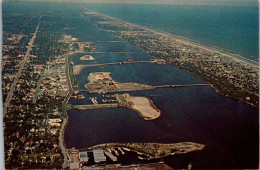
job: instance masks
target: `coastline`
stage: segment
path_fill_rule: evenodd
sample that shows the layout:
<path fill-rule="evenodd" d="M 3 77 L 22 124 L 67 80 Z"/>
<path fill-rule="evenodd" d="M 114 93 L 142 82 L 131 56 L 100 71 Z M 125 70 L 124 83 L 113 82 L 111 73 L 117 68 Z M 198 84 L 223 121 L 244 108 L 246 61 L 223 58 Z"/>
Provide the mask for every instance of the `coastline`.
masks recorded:
<path fill-rule="evenodd" d="M 234 53 L 226 51 L 227 50 L 220 49 L 214 46 L 215 47 L 207 45 L 206 45 L 201 42 L 196 41 L 182 36 L 175 35 L 171 33 L 166 32 L 161 30 L 148 28 L 148 27 L 137 24 L 132 23 L 116 18 L 110 16 L 97 12 L 93 12 L 91 13 L 87 13 L 85 14 L 95 15 L 99 15 L 116 21 L 123 22 L 128 25 L 138 27 L 145 30 L 152 32 L 159 35 L 166 36 L 173 38 L 182 42 L 182 43 L 186 43 L 191 44 L 195 46 L 203 48 L 207 50 L 211 50 L 215 52 L 218 52 L 229 57 L 230 57 L 251 65 L 258 66 L 259 64 L 259 62 L 249 59 L 248 59 L 241 55 Z"/>
<path fill-rule="evenodd" d="M 212 86 L 217 93 L 243 102 L 255 107 L 259 107 L 259 96 L 256 92 L 259 87 L 258 82 L 258 62 L 251 60 L 239 55 L 214 48 L 215 47 L 206 46 L 183 37 L 173 35 L 169 33 L 164 33 L 161 31 L 156 31 L 146 27 L 134 24 L 102 14 L 98 13 L 94 13 L 93 16 L 107 19 L 107 23 L 104 24 L 112 25 L 115 27 L 126 27 L 132 28 L 126 33 L 124 33 L 103 28 L 102 23 L 97 22 L 96 24 L 106 31 L 109 31 L 116 35 L 120 38 L 127 40 L 131 44 L 133 44 L 141 49 L 145 50 L 149 54 L 155 58 L 164 59 L 168 60 L 168 64 L 172 64 L 180 69 L 188 72 L 206 82 L 214 85 Z M 177 56 L 177 58 L 171 57 L 171 54 L 167 54 L 164 58 L 157 53 L 159 51 L 154 51 L 147 48 L 142 45 L 145 41 L 135 38 L 135 29 L 142 29 L 141 32 L 147 33 L 159 37 L 163 37 L 162 45 L 166 43 L 169 44 L 169 47 L 174 46 L 174 44 L 181 46 L 190 46 L 194 49 L 200 51 L 204 51 L 208 53 L 210 57 L 215 57 L 216 53 L 218 57 L 220 57 L 216 67 L 214 69 L 207 69 L 203 68 L 203 64 L 201 65 L 196 61 L 200 60 L 205 61 L 203 62 L 209 65 L 213 62 L 209 59 L 203 60 L 203 57 L 197 57 L 195 51 L 193 54 L 195 58 L 195 64 L 184 57 L 179 60 Z M 249 77 L 247 82 L 246 80 L 240 78 L 243 74 Z M 216 70 L 219 75 L 215 76 Z M 127 39 L 132 37 L 131 41 Z M 211 71 L 209 75 L 208 70 Z M 233 76 L 236 76 L 235 80 Z M 223 87 L 223 83 L 226 85 Z M 144 38 L 146 35 L 144 33 Z M 244 71 L 248 69 L 249 71 Z M 219 66 L 222 65 L 222 68 Z M 212 72 L 214 70 L 215 73 Z"/>

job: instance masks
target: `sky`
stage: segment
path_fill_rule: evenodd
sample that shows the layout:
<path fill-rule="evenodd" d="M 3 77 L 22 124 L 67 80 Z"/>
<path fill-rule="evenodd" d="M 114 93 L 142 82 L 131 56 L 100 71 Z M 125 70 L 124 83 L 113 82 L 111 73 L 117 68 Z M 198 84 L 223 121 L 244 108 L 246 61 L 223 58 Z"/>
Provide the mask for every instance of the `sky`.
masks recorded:
<path fill-rule="evenodd" d="M 4 0 L 7 1 L 38 1 L 65 2 L 72 2 L 91 3 L 117 3 L 136 4 L 174 4 L 179 5 L 177 4 L 184 5 L 225 5 L 248 6 L 253 6 L 257 4 L 258 4 L 258 0 Z"/>

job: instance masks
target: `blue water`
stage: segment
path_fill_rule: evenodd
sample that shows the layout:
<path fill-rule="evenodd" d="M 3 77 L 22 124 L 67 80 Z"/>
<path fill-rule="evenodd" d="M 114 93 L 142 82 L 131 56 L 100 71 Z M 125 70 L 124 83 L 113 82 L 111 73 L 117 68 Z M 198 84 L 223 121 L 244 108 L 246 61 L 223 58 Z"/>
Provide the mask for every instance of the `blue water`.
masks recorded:
<path fill-rule="evenodd" d="M 127 92 L 132 95 L 149 97 L 162 113 L 158 119 L 151 121 L 146 121 L 135 112 L 126 108 L 112 108 L 89 110 L 81 110 L 73 109 L 68 112 L 69 120 L 65 133 L 65 139 L 66 147 L 84 148 L 103 143 L 120 142 L 160 142 L 164 143 L 189 141 L 201 143 L 206 145 L 205 154 L 197 163 L 197 168 L 202 167 L 220 168 L 235 167 L 240 168 L 256 166 L 258 156 L 258 109 L 252 107 L 248 105 L 218 94 L 210 87 L 192 87 L 188 88 L 165 88 L 153 90 L 133 92 Z M 79 88 L 83 90 L 89 73 L 94 72 L 111 72 L 111 76 L 114 80 L 122 82 L 134 82 L 152 85 L 171 84 L 181 84 L 204 83 L 198 78 L 170 65 L 162 65 L 147 63 L 139 63 L 141 64 L 117 65 L 109 66 L 91 67 L 83 69 L 80 74 L 76 76 Z M 84 54 L 80 54 L 73 58 L 73 63 L 78 64 L 109 63 L 119 61 L 126 61 L 126 56 L 130 56 L 135 60 L 150 60 L 152 57 L 136 47 L 124 42 L 118 43 L 96 43 L 98 51 L 111 52 L 120 51 L 137 52 L 134 54 L 120 54 L 116 53 L 106 54 L 90 54 L 96 59 L 93 61 L 80 61 L 79 58 Z M 70 104 L 91 104 L 89 97 L 96 97 L 101 104 L 102 94 L 89 94 L 85 92 L 80 92 L 87 98 L 80 100 L 70 99 Z M 102 33 L 102 37 L 111 34 Z M 215 156 L 210 156 L 214 153 Z"/>
<path fill-rule="evenodd" d="M 235 4 L 234 6 L 220 6 L 214 5 L 210 6 L 192 5 L 161 5 L 157 4 L 152 5 L 144 4 L 91 4 L 77 3 L 73 4 L 69 3 L 50 3 L 39 2 L 35 3 L 29 2 L 18 2 L 20 3 L 5 2 L 3 5 L 3 17 L 10 17 L 17 13 L 38 14 L 40 10 L 43 13 L 50 13 L 56 10 L 62 13 L 55 13 L 56 16 L 63 16 L 69 15 L 73 17 L 79 17 L 78 11 L 84 11 L 83 7 L 95 11 L 100 12 L 113 17 L 161 31 L 184 37 L 200 43 L 218 48 L 223 50 L 232 52 L 253 60 L 258 61 L 259 55 L 258 49 L 259 45 L 258 41 L 259 37 L 258 32 L 259 28 L 258 3 L 253 3 L 249 6 L 239 6 Z M 78 33 L 73 30 L 69 31 L 75 34 L 80 34 L 80 36 L 88 36 L 89 41 L 93 40 L 98 40 L 95 34 L 82 34 Z M 81 23 L 75 18 L 71 18 L 72 21 L 65 20 L 70 27 L 73 25 L 82 24 L 82 27 L 86 26 L 85 24 Z M 88 25 L 90 27 L 86 27 L 85 31 L 96 29 L 93 25 Z M 3 23 L 8 22 L 5 19 Z M 4 27 L 8 28 L 4 23 Z"/>
<path fill-rule="evenodd" d="M 178 5 L 167 5 L 123 4 L 90 4 L 86 5 L 86 8 L 129 22 L 166 32 L 194 40 L 203 44 L 211 46 L 238 54 L 253 60 L 258 61 L 258 38 L 259 40 L 258 31 L 259 20 L 258 17 L 258 5 L 257 2 L 255 6 L 200 6 Z"/>

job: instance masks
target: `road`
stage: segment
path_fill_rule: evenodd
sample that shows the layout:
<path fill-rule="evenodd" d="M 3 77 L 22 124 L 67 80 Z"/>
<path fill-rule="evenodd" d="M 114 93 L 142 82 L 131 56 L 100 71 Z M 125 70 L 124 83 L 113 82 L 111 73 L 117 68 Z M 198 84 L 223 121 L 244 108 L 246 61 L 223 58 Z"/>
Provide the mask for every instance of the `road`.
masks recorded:
<path fill-rule="evenodd" d="M 66 149 L 64 141 L 64 134 L 65 130 L 68 120 L 68 118 L 66 110 L 66 104 L 68 103 L 69 99 L 74 92 L 72 88 L 70 79 L 69 70 L 69 63 L 68 59 L 69 57 L 69 53 L 68 51 L 65 55 L 64 53 L 65 59 L 65 68 L 66 72 L 67 82 L 69 89 L 67 93 L 66 97 L 62 105 L 62 111 L 64 115 L 63 122 L 61 126 L 59 137 L 59 144 L 62 151 L 63 157 L 64 155 L 64 160 L 63 169 L 67 168 L 69 164 L 68 164 L 66 152 Z"/>
<path fill-rule="evenodd" d="M 3 113 L 5 115 L 7 111 L 7 109 L 9 105 L 13 95 L 13 93 L 15 89 L 17 83 L 22 73 L 22 69 L 23 70 L 25 65 L 28 61 L 31 49 L 35 39 L 36 39 L 36 36 L 41 22 L 40 20 L 37 26 L 33 36 L 29 42 L 26 54 L 25 55 L 23 61 L 21 61 L 18 72 L 16 75 L 14 80 L 12 84 L 9 92 L 8 92 L 6 100 L 4 104 Z"/>

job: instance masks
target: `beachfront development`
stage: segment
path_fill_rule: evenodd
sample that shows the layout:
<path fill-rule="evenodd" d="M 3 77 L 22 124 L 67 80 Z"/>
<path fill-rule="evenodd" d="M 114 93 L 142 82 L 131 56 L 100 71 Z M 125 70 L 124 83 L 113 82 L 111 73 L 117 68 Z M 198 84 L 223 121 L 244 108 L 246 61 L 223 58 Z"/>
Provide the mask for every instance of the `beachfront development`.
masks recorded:
<path fill-rule="evenodd" d="M 134 45 L 138 46 L 157 59 L 161 59 L 165 60 L 167 64 L 172 64 L 183 70 L 185 70 L 213 85 L 214 88 L 217 92 L 226 96 L 234 98 L 252 105 L 258 107 L 259 102 L 258 97 L 259 88 L 258 79 L 258 65 L 256 62 L 237 55 L 202 45 L 173 35 L 152 30 L 139 25 L 137 25 L 130 23 L 99 13 L 89 11 L 84 13 L 86 19 L 94 23 L 99 27 L 104 29 L 110 33 L 114 34 L 118 37 L 125 40 Z"/>

